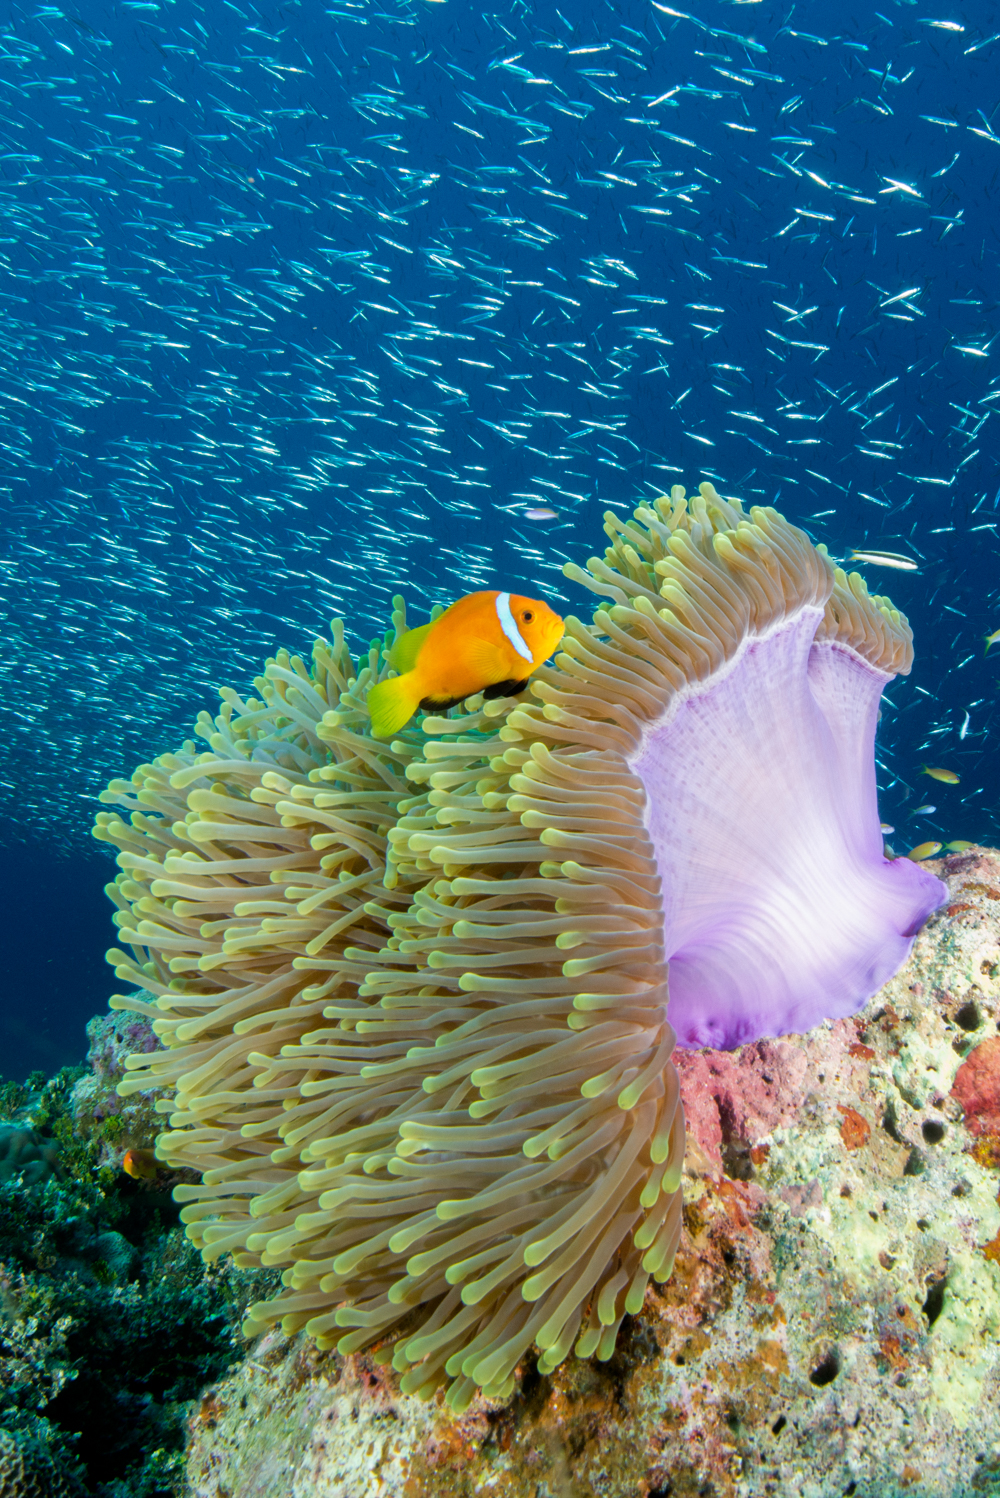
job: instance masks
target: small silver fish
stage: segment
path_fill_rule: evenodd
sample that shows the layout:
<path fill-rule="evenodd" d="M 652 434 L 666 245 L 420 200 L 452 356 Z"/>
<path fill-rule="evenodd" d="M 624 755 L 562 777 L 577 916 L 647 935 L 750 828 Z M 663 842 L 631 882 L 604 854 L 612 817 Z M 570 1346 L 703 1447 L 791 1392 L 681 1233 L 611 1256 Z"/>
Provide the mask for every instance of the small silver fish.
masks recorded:
<path fill-rule="evenodd" d="M 858 562 L 867 563 L 905 571 L 916 571 L 919 564 L 910 557 L 886 551 L 870 549 L 852 549 L 850 560 Z"/>
<path fill-rule="evenodd" d="M 550 507 L 531 507 L 522 511 L 523 518 L 536 521 L 557 518 L 558 512 Z"/>

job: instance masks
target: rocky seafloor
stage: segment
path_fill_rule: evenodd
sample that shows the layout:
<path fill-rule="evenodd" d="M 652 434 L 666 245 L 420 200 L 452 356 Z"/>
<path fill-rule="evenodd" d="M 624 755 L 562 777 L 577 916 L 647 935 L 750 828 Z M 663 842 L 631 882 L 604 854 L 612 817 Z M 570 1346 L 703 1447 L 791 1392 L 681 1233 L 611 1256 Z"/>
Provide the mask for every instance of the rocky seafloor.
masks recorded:
<path fill-rule="evenodd" d="M 138 1021 L 120 1015 L 94 1022 L 88 1070 L 0 1092 L 0 1498 L 69 1493 L 105 1498 L 574 1498 L 978 1498 L 1000 1490 L 1000 852 L 976 848 L 928 865 L 948 881 L 950 901 L 918 935 L 910 961 L 859 1015 L 795 1036 L 726 1052 L 678 1052 L 689 1137 L 685 1176 L 685 1229 L 671 1282 L 650 1289 L 641 1313 L 627 1319 L 610 1362 L 569 1360 L 547 1378 L 527 1359 L 508 1403 L 475 1403 L 463 1417 L 400 1394 L 393 1374 L 363 1355 L 344 1359 L 273 1331 L 247 1347 L 236 1330 L 243 1305 L 260 1296 L 260 1276 L 203 1266 L 181 1236 L 165 1176 L 134 1182 L 119 1170 L 125 1148 L 150 1144 L 156 1126 L 147 1100 L 117 1100 L 112 1089 L 126 1049 L 151 1043 Z M 108 1425 L 114 1450 L 95 1449 L 94 1420 Z"/>

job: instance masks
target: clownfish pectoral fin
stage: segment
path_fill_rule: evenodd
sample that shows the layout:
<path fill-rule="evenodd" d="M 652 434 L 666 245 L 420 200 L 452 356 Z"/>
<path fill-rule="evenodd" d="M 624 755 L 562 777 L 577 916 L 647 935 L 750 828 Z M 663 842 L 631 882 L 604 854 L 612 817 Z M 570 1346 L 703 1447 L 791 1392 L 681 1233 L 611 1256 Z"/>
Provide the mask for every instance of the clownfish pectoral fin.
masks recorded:
<path fill-rule="evenodd" d="M 528 678 L 521 680 L 507 679 L 493 684 L 484 689 L 483 696 L 487 699 L 494 699 L 515 696 L 524 690 L 528 684 Z"/>
<path fill-rule="evenodd" d="M 478 685 L 474 690 L 485 690 L 485 686 L 499 680 L 508 680 L 511 667 L 508 650 L 485 639 L 472 637 L 462 641 L 462 657 L 466 666 L 482 685 Z"/>
<path fill-rule="evenodd" d="M 407 631 L 397 638 L 390 650 L 387 661 L 401 676 L 413 669 L 422 648 L 433 625 L 434 621 Z"/>
<path fill-rule="evenodd" d="M 413 715 L 419 704 L 419 696 L 414 687 L 412 674 L 408 673 L 373 685 L 369 690 L 367 700 L 373 735 L 379 738 L 388 738 L 401 729 Z"/>

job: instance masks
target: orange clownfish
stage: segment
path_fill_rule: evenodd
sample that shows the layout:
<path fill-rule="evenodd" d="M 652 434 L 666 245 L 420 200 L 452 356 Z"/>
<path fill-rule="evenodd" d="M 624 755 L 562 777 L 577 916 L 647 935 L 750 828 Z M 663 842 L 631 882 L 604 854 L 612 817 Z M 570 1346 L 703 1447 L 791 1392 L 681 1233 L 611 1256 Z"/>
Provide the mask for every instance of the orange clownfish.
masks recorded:
<path fill-rule="evenodd" d="M 434 621 L 404 633 L 393 646 L 387 660 L 399 674 L 370 688 L 367 699 L 374 736 L 386 739 L 403 727 L 418 709 L 443 711 L 481 690 L 488 699 L 514 695 L 523 689 L 530 674 L 552 654 L 564 634 L 564 622 L 545 602 L 503 592 L 477 592 L 459 599 Z"/>
<path fill-rule="evenodd" d="M 125 1152 L 122 1162 L 122 1168 L 134 1179 L 153 1180 L 157 1178 L 159 1166 L 154 1151 L 150 1149 L 138 1148 L 132 1148 Z"/>

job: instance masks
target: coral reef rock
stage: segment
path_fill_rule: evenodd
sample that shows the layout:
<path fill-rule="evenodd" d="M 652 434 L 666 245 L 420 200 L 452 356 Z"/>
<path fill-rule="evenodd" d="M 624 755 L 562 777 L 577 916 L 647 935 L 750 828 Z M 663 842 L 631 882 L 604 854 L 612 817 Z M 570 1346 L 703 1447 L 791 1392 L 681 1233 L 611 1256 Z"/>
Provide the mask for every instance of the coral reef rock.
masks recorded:
<path fill-rule="evenodd" d="M 115 1089 L 125 1074 L 125 1058 L 133 1054 L 143 1054 L 159 1049 L 159 1042 L 148 1019 L 136 1014 L 113 1011 L 91 1019 L 86 1028 L 89 1045 L 86 1059 L 87 1069 L 73 1087 L 72 1112 L 76 1129 L 98 1140 L 100 1145 L 99 1164 L 119 1168 L 126 1150 L 151 1144 L 163 1127 L 162 1117 L 156 1113 L 155 1105 L 159 1092 L 149 1091 L 122 1098 Z M 154 996 L 139 990 L 137 999 L 151 1001 Z"/>
<path fill-rule="evenodd" d="M 835 1498 L 971 1498 L 1000 1491 L 1000 852 L 976 848 L 928 865 L 948 883 L 950 901 L 921 930 L 908 963 L 856 1017 L 731 1052 L 692 1051 L 678 1057 L 689 1133 L 685 1178 L 685 1228 L 671 1281 L 650 1288 L 640 1314 L 627 1319 L 610 1362 L 570 1360 L 546 1377 L 526 1358 L 509 1401 L 476 1400 L 462 1417 L 400 1393 L 396 1377 L 365 1354 L 344 1359 L 272 1329 L 251 1347 L 241 1367 L 207 1392 L 190 1423 L 187 1471 L 191 1498 L 469 1498 L 484 1493 L 520 1498 L 695 1498 Z"/>
<path fill-rule="evenodd" d="M 37 1072 L 26 1083 L 0 1082 L 0 1498 L 171 1498 L 179 1493 L 188 1419 L 205 1384 L 237 1365 L 244 1344 L 238 1329 L 251 1297 L 267 1287 L 267 1276 L 245 1274 L 229 1259 L 207 1267 L 183 1234 L 170 1187 L 186 1179 L 180 1172 L 156 1171 L 151 1178 L 134 1179 L 120 1168 L 125 1148 L 149 1148 L 163 1125 L 152 1094 L 122 1100 L 114 1090 L 124 1075 L 125 1057 L 158 1045 L 147 1020 L 117 1013 L 91 1022 L 89 1068 L 68 1067 L 49 1079 Z"/>
<path fill-rule="evenodd" d="M 81 1491 L 73 1479 L 67 1477 L 52 1463 L 44 1449 L 29 1440 L 20 1440 L 10 1432 L 0 1429 L 0 1498 L 75 1498 Z"/>

